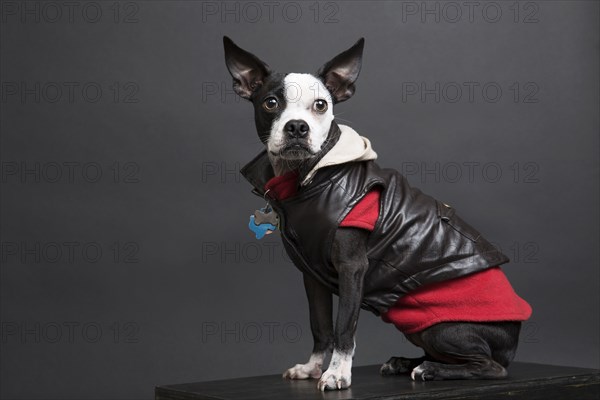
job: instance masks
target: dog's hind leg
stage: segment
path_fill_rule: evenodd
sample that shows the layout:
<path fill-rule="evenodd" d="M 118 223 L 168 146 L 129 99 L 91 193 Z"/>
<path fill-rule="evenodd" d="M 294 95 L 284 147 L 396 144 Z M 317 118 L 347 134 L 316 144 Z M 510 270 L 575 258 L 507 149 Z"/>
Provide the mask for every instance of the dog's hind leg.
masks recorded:
<path fill-rule="evenodd" d="M 407 335 L 410 341 L 424 349 L 435 361 L 427 360 L 414 368 L 411 373 L 412 380 L 478 379 L 501 379 L 507 377 L 507 372 L 505 368 L 512 361 L 517 347 L 520 328 L 520 322 L 499 322 L 497 323 L 441 323 L 433 326 L 417 334 Z"/>
<path fill-rule="evenodd" d="M 431 360 L 431 357 L 426 356 L 418 358 L 392 357 L 381 366 L 380 371 L 380 375 L 392 375 L 409 374 L 416 367 L 424 362 L 424 361 Z"/>
<path fill-rule="evenodd" d="M 507 370 L 502 366 L 491 359 L 483 357 L 479 359 L 474 358 L 469 362 L 462 364 L 446 364 L 428 361 L 425 361 L 421 364 L 413 369 L 411 373 L 412 380 L 446 380 L 469 379 L 504 379 L 507 375 Z"/>

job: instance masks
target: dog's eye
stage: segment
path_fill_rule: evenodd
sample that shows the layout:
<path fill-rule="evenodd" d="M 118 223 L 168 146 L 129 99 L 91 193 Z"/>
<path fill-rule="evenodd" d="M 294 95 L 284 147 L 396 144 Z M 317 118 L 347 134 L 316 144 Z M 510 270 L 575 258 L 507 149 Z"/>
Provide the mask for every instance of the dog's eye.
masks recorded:
<path fill-rule="evenodd" d="M 268 111 L 273 111 L 278 108 L 278 103 L 277 99 L 273 97 L 268 97 L 263 103 L 263 108 Z"/>
<path fill-rule="evenodd" d="M 328 106 L 327 102 L 325 100 L 319 99 L 314 102 L 313 107 L 314 110 L 320 113 L 324 113 L 327 110 Z"/>

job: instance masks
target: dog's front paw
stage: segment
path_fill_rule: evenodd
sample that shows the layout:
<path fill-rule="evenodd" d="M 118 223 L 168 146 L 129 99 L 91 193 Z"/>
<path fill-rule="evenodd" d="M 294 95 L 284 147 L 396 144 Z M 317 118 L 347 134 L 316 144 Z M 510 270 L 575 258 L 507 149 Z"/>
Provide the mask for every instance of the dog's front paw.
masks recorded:
<path fill-rule="evenodd" d="M 351 374 L 349 371 L 345 373 L 339 370 L 332 370 L 328 369 L 328 370 L 324 372 L 319 381 L 317 386 L 320 391 L 331 390 L 335 390 L 346 389 L 350 387 L 351 383 Z"/>
<path fill-rule="evenodd" d="M 426 361 L 421 364 L 413 369 L 411 373 L 411 379 L 414 381 L 418 380 L 427 381 L 435 379 L 435 366 L 430 362 Z"/>
<path fill-rule="evenodd" d="M 283 373 L 283 378 L 288 379 L 307 379 L 311 378 L 316 379 L 320 378 L 322 374 L 321 366 L 315 363 L 310 362 L 305 364 L 296 364 L 294 367 L 290 368 Z"/>

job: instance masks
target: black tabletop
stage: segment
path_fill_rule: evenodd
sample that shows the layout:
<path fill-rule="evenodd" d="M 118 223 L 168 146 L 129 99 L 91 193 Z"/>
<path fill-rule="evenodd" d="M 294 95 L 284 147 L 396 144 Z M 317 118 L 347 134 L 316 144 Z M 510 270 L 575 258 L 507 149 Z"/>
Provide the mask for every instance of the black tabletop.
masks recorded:
<path fill-rule="evenodd" d="M 350 389 L 339 391 L 318 392 L 316 380 L 291 381 L 282 379 L 281 375 L 273 375 L 194 383 L 158 386 L 155 391 L 157 400 L 209 399 L 236 400 L 242 399 L 255 400 L 265 400 L 354 399 L 504 399 L 508 397 L 512 399 L 542 400 L 575 398 L 579 400 L 600 398 L 600 370 L 515 362 L 508 368 L 509 378 L 501 380 L 442 381 L 413 382 L 408 375 L 398 376 L 379 376 L 377 365 L 353 368 L 352 385 Z"/>

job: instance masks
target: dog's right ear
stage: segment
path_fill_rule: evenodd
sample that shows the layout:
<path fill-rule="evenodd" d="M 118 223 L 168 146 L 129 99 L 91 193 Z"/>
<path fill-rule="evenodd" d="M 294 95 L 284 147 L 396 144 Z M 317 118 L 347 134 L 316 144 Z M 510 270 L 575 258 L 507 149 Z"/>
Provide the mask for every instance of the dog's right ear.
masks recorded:
<path fill-rule="evenodd" d="M 265 79 L 271 72 L 269 66 L 254 55 L 240 48 L 228 37 L 224 35 L 223 40 L 225 55 L 225 61 L 228 69 L 233 78 L 233 88 L 236 93 L 243 98 L 250 99 L 253 93 L 263 84 Z"/>

